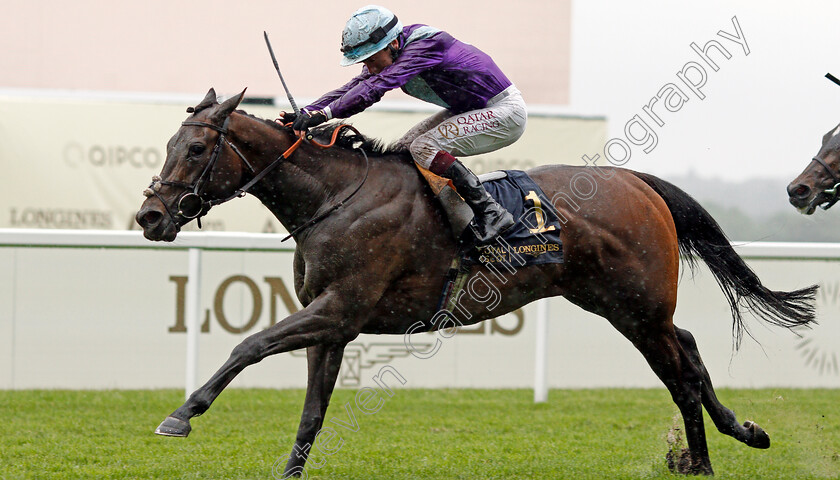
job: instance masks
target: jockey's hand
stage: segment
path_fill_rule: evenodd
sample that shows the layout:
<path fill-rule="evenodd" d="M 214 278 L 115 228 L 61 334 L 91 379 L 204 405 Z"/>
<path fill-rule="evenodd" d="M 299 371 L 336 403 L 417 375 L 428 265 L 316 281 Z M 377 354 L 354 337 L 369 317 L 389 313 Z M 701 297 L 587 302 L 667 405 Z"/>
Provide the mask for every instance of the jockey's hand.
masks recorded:
<path fill-rule="evenodd" d="M 298 116 L 295 112 L 289 112 L 281 111 L 278 118 L 277 117 L 276 122 L 282 125 L 286 125 L 294 122 Z"/>
<path fill-rule="evenodd" d="M 302 138 L 304 137 L 308 129 L 321 124 L 327 121 L 326 115 L 322 111 L 306 112 L 302 111 L 300 115 L 298 115 L 293 124 L 294 134 Z"/>

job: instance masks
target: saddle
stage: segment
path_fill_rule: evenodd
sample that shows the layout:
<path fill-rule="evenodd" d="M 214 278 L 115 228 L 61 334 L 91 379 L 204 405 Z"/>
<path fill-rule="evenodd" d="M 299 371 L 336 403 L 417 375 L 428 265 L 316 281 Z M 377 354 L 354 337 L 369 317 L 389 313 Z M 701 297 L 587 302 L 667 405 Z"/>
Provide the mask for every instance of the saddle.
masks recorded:
<path fill-rule="evenodd" d="M 471 235 L 467 227 L 473 216 L 472 212 L 447 179 L 438 176 L 418 166 L 444 209 L 459 247 L 451 263 L 441 295 L 438 301 L 438 308 L 452 311 L 470 276 L 471 267 L 478 264 L 490 267 L 495 271 L 511 271 L 524 266 L 554 263 L 563 263 L 563 251 L 560 238 L 561 224 L 550 201 L 542 190 L 527 173 L 518 170 L 498 171 L 480 175 L 479 179 L 490 195 L 513 215 L 516 223 L 502 234 L 501 238 L 489 245 L 476 246 L 470 241 Z"/>
<path fill-rule="evenodd" d="M 463 236 L 466 228 L 474 215 L 472 211 L 469 207 L 456 191 L 454 186 L 451 181 L 437 175 L 415 163 L 416 166 L 424 177 L 442 206 L 452 228 L 453 234 L 456 240 L 460 240 Z M 478 177 L 482 184 L 491 181 L 507 177 L 506 171 L 495 171 L 480 175 Z"/>
<path fill-rule="evenodd" d="M 502 234 L 503 242 L 497 240 L 495 249 L 487 246 L 476 247 L 469 242 L 470 235 L 466 228 L 474 215 L 471 209 L 456 191 L 450 180 L 441 177 L 420 166 L 416 165 L 433 190 L 449 221 L 454 239 L 459 242 L 464 258 L 478 264 L 480 254 L 484 254 L 491 250 L 498 250 L 499 246 L 510 247 L 519 252 L 529 253 L 533 258 L 526 264 L 553 263 L 562 263 L 562 252 L 559 235 L 561 225 L 550 200 L 536 183 L 525 172 L 517 170 L 494 171 L 477 176 L 490 195 L 514 216 L 516 224 Z M 545 253 L 554 253 L 544 258 L 534 261 Z"/>

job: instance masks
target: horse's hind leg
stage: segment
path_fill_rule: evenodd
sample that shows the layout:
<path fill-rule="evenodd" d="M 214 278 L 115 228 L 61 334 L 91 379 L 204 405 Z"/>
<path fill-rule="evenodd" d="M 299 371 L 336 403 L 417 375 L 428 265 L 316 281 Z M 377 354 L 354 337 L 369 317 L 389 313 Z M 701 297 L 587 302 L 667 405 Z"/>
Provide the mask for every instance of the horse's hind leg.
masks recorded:
<path fill-rule="evenodd" d="M 306 397 L 295 444 L 286 464 L 282 478 L 289 478 L 296 475 L 301 475 L 316 437 L 322 426 L 331 395 L 334 389 L 344 353 L 345 345 L 319 345 L 307 348 L 308 372 L 308 379 Z M 279 466 L 280 460 L 275 466 Z M 316 469 L 321 465 L 315 465 Z"/>
<path fill-rule="evenodd" d="M 744 425 L 739 424 L 733 411 L 722 405 L 717 398 L 709 375 L 702 361 L 692 334 L 686 330 L 675 327 L 677 337 L 683 349 L 687 354 L 690 360 L 699 371 L 703 378 L 701 393 L 702 393 L 702 402 L 718 430 L 754 448 L 769 448 L 770 444 L 769 436 L 756 424 L 750 421 L 745 422 Z"/>
<path fill-rule="evenodd" d="M 702 374 L 688 357 L 675 334 L 670 321 L 666 322 L 635 321 L 631 319 L 629 331 L 620 324 L 614 323 L 633 343 L 643 355 L 653 370 L 668 389 L 684 420 L 688 451 L 680 453 L 674 467 L 679 473 L 713 475 L 707 446 L 702 414 L 701 391 L 703 380 Z"/>

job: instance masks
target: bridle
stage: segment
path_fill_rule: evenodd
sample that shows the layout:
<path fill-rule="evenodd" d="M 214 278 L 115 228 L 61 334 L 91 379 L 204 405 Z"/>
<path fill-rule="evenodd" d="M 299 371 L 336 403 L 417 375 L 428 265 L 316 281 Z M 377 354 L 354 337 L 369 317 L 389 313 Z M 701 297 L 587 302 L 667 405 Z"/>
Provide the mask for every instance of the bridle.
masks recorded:
<path fill-rule="evenodd" d="M 812 158 L 812 162 L 816 162 L 824 168 L 826 172 L 830 175 L 834 183 L 834 186 L 828 189 L 824 189 L 821 194 L 825 194 L 830 196 L 827 202 L 821 202 L 820 206 L 823 210 L 827 210 L 840 200 L 840 178 L 829 166 L 824 160 L 815 156 Z M 814 198 L 808 208 L 815 208 L 817 200 L 820 196 L 820 194 L 813 196 Z"/>
<path fill-rule="evenodd" d="M 300 139 L 250 181 L 226 198 L 205 200 L 203 189 L 206 184 L 212 177 L 213 169 L 219 158 L 223 144 L 227 144 L 251 171 L 255 172 L 254 168 L 236 146 L 225 137 L 229 134 L 228 126 L 231 118 L 227 117 L 222 127 L 210 123 L 198 121 L 183 121 L 181 126 L 197 126 L 211 129 L 217 131 L 219 135 L 212 151 L 208 162 L 198 178 L 190 184 L 180 181 L 164 180 L 159 176 L 153 176 L 151 185 L 143 192 L 147 197 L 154 196 L 160 200 L 179 232 L 182 224 L 177 220 L 179 216 L 187 220 L 196 219 L 201 229 L 200 217 L 204 215 L 214 206 L 245 195 L 250 188 L 264 177 L 279 164 L 281 160 L 288 158 L 291 154 L 300 144 Z M 176 203 L 178 210 L 175 214 L 160 195 L 159 191 L 161 186 L 169 186 L 186 189 Z"/>
<path fill-rule="evenodd" d="M 228 116 L 221 127 L 210 123 L 198 121 L 185 121 L 180 125 L 205 127 L 220 132 L 209 160 L 199 177 L 191 184 L 178 181 L 164 180 L 159 176 L 153 176 L 151 185 L 143 192 L 146 197 L 155 196 L 163 205 L 176 228 L 179 232 L 182 223 L 178 222 L 177 216 L 187 220 L 196 219 L 199 228 L 201 228 L 200 218 L 205 215 L 214 206 L 245 196 L 249 189 L 261 180 L 284 160 L 288 159 L 304 139 L 299 137 L 291 146 L 248 182 L 224 199 L 204 199 L 203 188 L 212 177 L 212 171 L 220 156 L 223 144 L 227 144 L 232 150 L 252 172 L 256 172 L 253 166 L 232 142 L 226 138 L 230 117 Z M 363 179 L 350 195 L 321 214 L 314 217 L 295 229 L 280 241 L 285 241 L 307 228 L 311 227 L 345 204 L 359 191 L 366 181 L 371 167 L 367 155 L 363 149 L 359 148 L 365 158 L 366 170 Z M 178 211 L 174 214 L 167 203 L 159 194 L 160 186 L 170 186 L 186 189 L 177 202 Z M 329 144 L 322 144 L 307 136 L 311 143 L 322 148 L 329 148 L 334 146 L 341 128 L 348 128 L 360 135 L 355 128 L 347 124 L 341 124 L 334 130 Z"/>

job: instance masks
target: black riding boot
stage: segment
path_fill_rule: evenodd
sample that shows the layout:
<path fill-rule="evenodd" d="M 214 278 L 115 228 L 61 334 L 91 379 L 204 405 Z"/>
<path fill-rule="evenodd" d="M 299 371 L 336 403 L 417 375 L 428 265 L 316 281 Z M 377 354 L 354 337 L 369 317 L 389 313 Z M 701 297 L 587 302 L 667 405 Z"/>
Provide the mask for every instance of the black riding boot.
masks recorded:
<path fill-rule="evenodd" d="M 441 176 L 452 181 L 457 191 L 464 199 L 474 213 L 474 220 L 475 226 L 473 230 L 479 245 L 490 243 L 496 237 L 515 223 L 512 215 L 493 199 L 484 188 L 475 174 L 456 159 Z"/>

